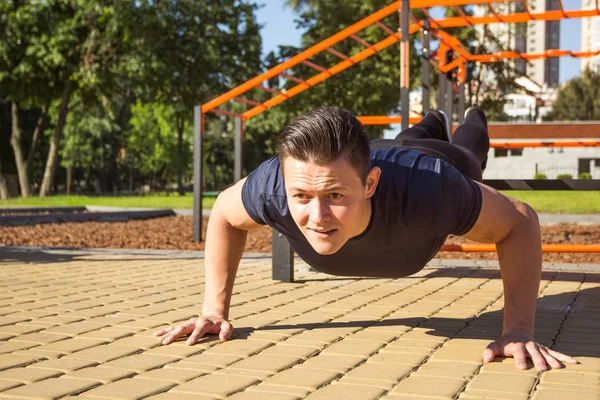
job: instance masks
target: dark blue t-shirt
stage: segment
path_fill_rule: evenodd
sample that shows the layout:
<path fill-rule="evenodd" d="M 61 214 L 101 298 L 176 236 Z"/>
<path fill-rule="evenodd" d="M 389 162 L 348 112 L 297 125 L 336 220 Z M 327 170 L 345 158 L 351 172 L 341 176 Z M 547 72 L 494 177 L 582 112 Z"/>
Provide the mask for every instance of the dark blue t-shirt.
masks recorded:
<path fill-rule="evenodd" d="M 462 235 L 467 233 L 474 225 L 479 215 L 482 201 L 481 191 L 477 184 L 445 161 L 411 150 L 395 147 L 371 151 L 372 167 L 378 166 L 382 172 L 376 191 L 371 200 L 372 213 L 368 228 L 361 235 L 350 239 L 336 254 L 322 255 L 315 252 L 293 220 L 288 208 L 286 192 L 278 158 L 274 157 L 264 162 L 248 176 L 242 190 L 242 200 L 246 210 L 252 219 L 258 223 L 268 225 L 285 235 L 298 255 L 316 270 L 335 275 L 385 277 L 403 277 L 419 271 L 437 253 L 449 234 Z"/>

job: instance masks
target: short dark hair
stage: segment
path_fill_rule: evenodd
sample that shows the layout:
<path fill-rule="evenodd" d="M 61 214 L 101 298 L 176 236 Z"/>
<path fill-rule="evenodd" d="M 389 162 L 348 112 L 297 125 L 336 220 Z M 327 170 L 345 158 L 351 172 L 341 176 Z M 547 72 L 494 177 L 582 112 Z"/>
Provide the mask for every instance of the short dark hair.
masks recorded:
<path fill-rule="evenodd" d="M 311 162 L 322 165 L 335 161 L 341 157 L 346 157 L 364 184 L 370 169 L 370 155 L 369 140 L 360 121 L 351 113 L 343 109 L 326 107 L 313 110 L 299 117 L 288 125 L 278 137 L 276 143 L 276 151 L 283 167 L 283 160 L 288 156 L 303 162 Z"/>

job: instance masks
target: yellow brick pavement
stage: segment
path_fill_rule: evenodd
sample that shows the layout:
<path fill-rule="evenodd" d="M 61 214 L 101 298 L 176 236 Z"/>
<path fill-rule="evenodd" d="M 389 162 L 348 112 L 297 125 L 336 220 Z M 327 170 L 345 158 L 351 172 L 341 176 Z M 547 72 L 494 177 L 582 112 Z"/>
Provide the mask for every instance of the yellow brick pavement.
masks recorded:
<path fill-rule="evenodd" d="M 544 271 L 537 316 L 537 340 L 578 357 L 582 364 L 544 372 L 516 370 L 510 358 L 481 366 L 481 352 L 500 333 L 502 317 L 502 284 L 498 270 L 490 267 L 429 267 L 413 276 L 400 279 L 350 279 L 311 272 L 300 262 L 294 284 L 270 280 L 270 259 L 243 259 L 233 297 L 231 315 L 236 331 L 234 340 L 221 344 L 211 336 L 190 347 L 182 341 L 162 347 L 151 334 L 156 328 L 186 320 L 200 311 L 204 280 L 202 260 L 110 254 L 45 258 L 0 260 L 0 399 L 225 399 L 344 399 L 534 399 L 600 400 L 600 268 L 583 271 Z"/>

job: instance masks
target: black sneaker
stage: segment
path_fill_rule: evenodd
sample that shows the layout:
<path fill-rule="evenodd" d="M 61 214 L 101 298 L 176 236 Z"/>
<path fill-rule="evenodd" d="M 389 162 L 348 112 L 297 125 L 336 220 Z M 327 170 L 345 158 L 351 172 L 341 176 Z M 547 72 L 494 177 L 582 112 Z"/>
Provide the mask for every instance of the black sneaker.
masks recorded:
<path fill-rule="evenodd" d="M 452 141 L 451 127 L 448 119 L 446 114 L 442 110 L 432 109 L 425 114 L 425 118 L 428 115 L 432 115 L 442 125 L 444 134 L 440 137 L 438 139 L 451 143 Z"/>
<path fill-rule="evenodd" d="M 487 124 L 487 119 L 485 115 L 478 105 L 474 104 L 465 111 L 463 122 L 464 123 L 469 119 L 474 120 L 472 119 L 477 119 L 478 121 L 483 123 L 487 129 L 488 125 Z"/>

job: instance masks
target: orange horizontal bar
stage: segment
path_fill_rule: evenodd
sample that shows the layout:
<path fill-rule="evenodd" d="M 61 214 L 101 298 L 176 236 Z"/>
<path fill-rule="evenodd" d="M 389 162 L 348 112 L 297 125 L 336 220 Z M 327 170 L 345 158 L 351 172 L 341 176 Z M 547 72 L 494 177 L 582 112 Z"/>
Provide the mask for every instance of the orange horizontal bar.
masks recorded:
<path fill-rule="evenodd" d="M 542 252 L 556 252 L 560 253 L 564 252 L 575 253 L 596 253 L 600 252 L 600 244 L 583 245 L 553 244 L 542 244 Z M 496 246 L 493 244 L 446 244 L 448 245 L 443 245 L 440 251 L 467 252 L 496 252 Z"/>
<path fill-rule="evenodd" d="M 401 123 L 401 116 L 356 116 L 363 125 L 380 125 L 393 124 L 397 124 Z M 423 117 L 419 116 L 417 117 L 409 117 L 409 124 L 415 124 L 421 121 Z"/>
<path fill-rule="evenodd" d="M 527 22 L 533 20 L 558 20 L 566 18 L 581 18 L 594 16 L 598 15 L 597 10 L 594 9 L 590 10 L 583 10 L 565 11 L 564 14 L 559 11 L 549 11 L 541 13 L 532 13 L 531 16 L 526 13 L 517 13 L 495 16 L 470 17 L 468 22 L 461 17 L 451 17 L 436 21 L 439 28 L 446 28 L 467 26 L 468 24 L 477 25 L 496 23 L 518 23 Z"/>
<path fill-rule="evenodd" d="M 495 62 L 499 59 L 523 58 L 528 60 L 541 59 L 552 57 L 570 56 L 580 58 L 592 57 L 600 54 L 600 50 L 596 51 L 576 52 L 565 50 L 548 50 L 541 53 L 528 53 L 506 52 L 497 52 L 493 54 L 477 55 L 473 55 L 470 57 L 470 61 L 486 62 Z"/>
<path fill-rule="evenodd" d="M 304 83 L 296 86 L 286 91 L 285 96 L 290 98 L 302 92 L 310 87 L 315 85 L 363 60 L 399 41 L 401 34 L 397 33 L 396 35 L 390 36 L 368 48 L 337 64 L 325 71 L 309 79 Z M 242 115 L 245 120 L 251 118 L 276 105 L 286 100 L 283 96 L 277 96 L 246 112 Z M 419 22 L 411 25 L 409 31 L 409 35 L 420 29 L 421 25 Z"/>
<path fill-rule="evenodd" d="M 247 91 L 259 85 L 264 81 L 271 78 L 309 58 L 353 34 L 358 32 L 375 22 L 397 11 L 400 6 L 400 2 L 395 2 L 377 12 L 346 28 L 295 56 L 235 88 L 212 100 L 202 106 L 202 112 L 204 113 Z"/>
<path fill-rule="evenodd" d="M 491 142 L 489 147 L 496 148 L 525 148 L 532 147 L 530 148 L 549 147 L 600 147 L 600 141 L 555 141 L 551 142 L 546 140 L 545 142 Z"/>
<path fill-rule="evenodd" d="M 256 89 L 262 90 L 272 94 L 281 95 L 282 93 L 280 91 L 265 87 L 261 85 L 257 86 L 256 85 Z"/>
<path fill-rule="evenodd" d="M 302 63 L 312 68 L 321 72 L 325 71 L 327 69 L 323 67 L 315 63 L 311 62 L 307 60 L 303 60 Z"/>
<path fill-rule="evenodd" d="M 254 106 L 261 104 L 261 103 L 248 99 L 240 97 L 234 97 L 232 100 L 240 102 L 246 104 Z"/>

